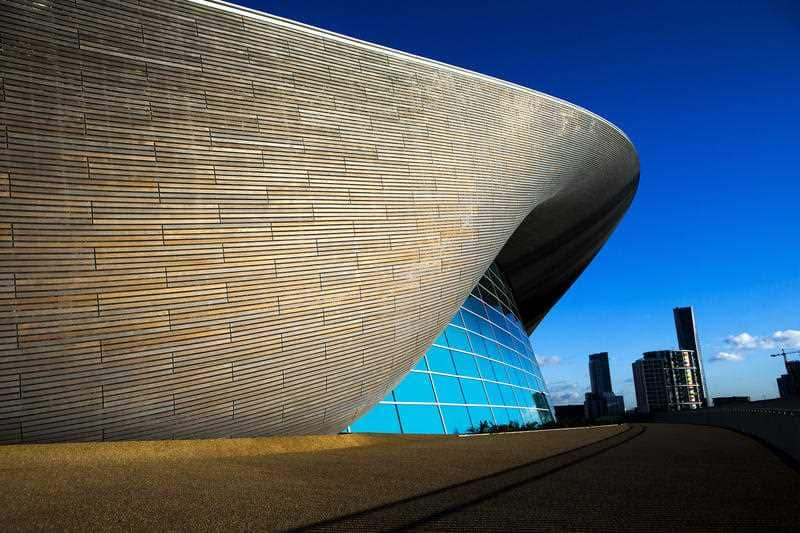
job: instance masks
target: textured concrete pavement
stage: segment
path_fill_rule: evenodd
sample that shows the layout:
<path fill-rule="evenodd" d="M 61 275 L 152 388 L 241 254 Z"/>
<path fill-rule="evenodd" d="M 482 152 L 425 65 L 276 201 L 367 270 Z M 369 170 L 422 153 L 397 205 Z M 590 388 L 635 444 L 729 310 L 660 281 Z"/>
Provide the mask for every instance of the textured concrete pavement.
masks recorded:
<path fill-rule="evenodd" d="M 508 530 L 635 531 L 751 529 L 793 530 L 800 515 L 800 474 L 758 442 L 730 431 L 709 427 L 653 424 L 468 437 L 394 436 L 341 436 L 136 443 L 114 443 L 0 447 L 0 523 L 3 529 L 258 530 L 305 528 L 316 530 Z"/>

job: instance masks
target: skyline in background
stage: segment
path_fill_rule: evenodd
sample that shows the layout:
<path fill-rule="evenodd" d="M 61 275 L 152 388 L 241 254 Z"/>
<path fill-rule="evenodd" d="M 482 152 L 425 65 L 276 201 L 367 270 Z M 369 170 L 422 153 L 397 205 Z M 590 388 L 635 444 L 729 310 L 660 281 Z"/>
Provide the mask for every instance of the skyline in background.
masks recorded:
<path fill-rule="evenodd" d="M 554 403 L 578 403 L 589 389 L 588 354 L 608 351 L 614 391 L 625 396 L 626 408 L 636 406 L 630 365 L 646 351 L 677 348 L 672 308 L 694 306 L 710 396 L 749 395 L 754 399 L 777 396 L 776 378 L 783 372 L 783 359 L 767 357 L 780 348 L 800 349 L 800 272 L 799 145 L 800 91 L 800 9 L 791 1 L 731 4 L 727 2 L 677 3 L 504 2 L 421 2 L 355 1 L 349 2 L 236 0 L 238 4 L 494 76 L 576 103 L 610 120 L 630 136 L 641 158 L 641 183 L 633 205 L 606 246 L 531 336 Z"/>

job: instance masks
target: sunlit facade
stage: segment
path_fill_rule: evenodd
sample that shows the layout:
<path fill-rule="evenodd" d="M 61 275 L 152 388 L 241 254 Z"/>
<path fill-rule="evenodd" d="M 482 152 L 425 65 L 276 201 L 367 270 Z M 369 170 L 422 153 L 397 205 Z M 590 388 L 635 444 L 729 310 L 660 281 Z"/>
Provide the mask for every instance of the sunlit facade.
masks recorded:
<path fill-rule="evenodd" d="M 491 425 L 503 425 L 515 422 L 522 426 L 533 423 L 540 424 L 552 420 L 546 388 L 528 338 L 523 329 L 510 287 L 497 266 L 493 264 L 438 338 L 414 368 L 382 401 L 349 428 L 354 432 L 369 432 L 455 434 L 479 431 L 482 422 Z"/>
<path fill-rule="evenodd" d="M 614 125 L 585 109 L 529 88 L 216 0 L 109 2 L 39 2 L 6 0 L 0 17 L 3 126 L 0 130 L 0 405 L 0 443 L 244 437 L 267 435 L 332 434 L 380 420 L 386 431 L 460 433 L 479 423 L 536 422 L 548 416 L 546 396 L 527 338 L 598 252 L 632 202 L 639 179 L 639 159 L 629 139 Z M 467 299 L 493 262 L 497 265 Z"/>

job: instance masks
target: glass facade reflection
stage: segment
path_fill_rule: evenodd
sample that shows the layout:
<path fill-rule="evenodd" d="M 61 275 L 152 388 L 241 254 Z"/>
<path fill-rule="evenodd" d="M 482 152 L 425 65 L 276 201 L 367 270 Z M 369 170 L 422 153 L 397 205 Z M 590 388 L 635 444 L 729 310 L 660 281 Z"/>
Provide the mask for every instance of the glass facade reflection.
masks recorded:
<path fill-rule="evenodd" d="M 467 433 L 476 429 L 483 423 L 502 425 L 513 421 L 522 426 L 529 423 L 544 423 L 553 420 L 547 396 L 547 392 L 529 340 L 523 328 L 508 284 L 498 267 L 493 264 L 483 277 L 448 325 L 416 366 L 382 401 L 347 429 L 353 432 L 363 432 L 449 434 Z"/>

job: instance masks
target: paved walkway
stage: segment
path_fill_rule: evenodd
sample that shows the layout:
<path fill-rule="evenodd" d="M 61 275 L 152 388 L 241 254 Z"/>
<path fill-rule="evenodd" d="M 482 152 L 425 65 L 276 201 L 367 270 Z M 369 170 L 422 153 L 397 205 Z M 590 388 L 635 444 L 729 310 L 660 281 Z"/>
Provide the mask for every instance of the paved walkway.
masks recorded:
<path fill-rule="evenodd" d="M 800 516 L 800 474 L 759 443 L 737 433 L 709 427 L 655 424 L 456 438 L 417 436 L 387 437 L 347 436 L 146 443 L 129 443 L 0 447 L 0 523 L 3 529 L 252 530 L 303 528 L 314 530 L 506 530 L 635 531 L 753 529 L 794 530 Z"/>

